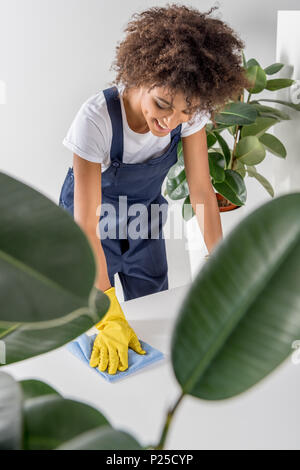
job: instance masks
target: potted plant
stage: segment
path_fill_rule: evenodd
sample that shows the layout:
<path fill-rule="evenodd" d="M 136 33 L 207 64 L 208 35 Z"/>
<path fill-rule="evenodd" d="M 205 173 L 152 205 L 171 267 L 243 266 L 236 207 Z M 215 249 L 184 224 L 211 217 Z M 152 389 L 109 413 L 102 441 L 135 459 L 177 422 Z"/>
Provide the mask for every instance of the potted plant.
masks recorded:
<path fill-rule="evenodd" d="M 158 442 L 142 447 L 136 439 L 125 431 L 113 428 L 104 413 L 86 404 L 60 396 L 58 391 L 41 381 L 28 379 L 18 382 L 5 372 L 0 372 L 0 449 L 48 450 L 53 449 L 100 449 L 104 450 L 163 449 L 177 408 L 187 395 L 210 402 L 232 398 L 249 390 L 275 370 L 291 353 L 292 344 L 300 337 L 300 318 L 298 309 L 300 294 L 297 283 L 300 275 L 300 221 L 299 216 L 300 192 L 279 197 L 260 207 L 243 220 L 218 246 L 193 283 L 181 307 L 172 333 L 171 352 L 171 364 L 180 389 L 179 396 L 167 413 Z M 6 364 L 11 364 L 58 348 L 86 331 L 103 317 L 110 305 L 106 295 L 93 287 L 95 275 L 95 261 L 87 238 L 69 214 L 37 191 L 7 175 L 0 173 L 0 250 L 1 254 L 0 273 L 0 338 L 6 347 Z M 231 290 L 225 281 L 230 273 Z"/>
<path fill-rule="evenodd" d="M 247 197 L 247 192 L 245 182 L 246 175 L 253 177 L 266 189 L 270 196 L 274 197 L 274 189 L 268 180 L 256 170 L 256 166 L 264 160 L 267 151 L 279 158 L 286 158 L 286 149 L 280 140 L 268 132 L 270 128 L 284 120 L 290 119 L 289 115 L 276 107 L 264 105 L 260 102 L 273 102 L 300 111 L 300 105 L 280 100 L 255 97 L 264 90 L 275 91 L 292 86 L 295 81 L 287 78 L 268 79 L 268 76 L 274 75 L 285 66 L 281 63 L 275 63 L 263 69 L 254 57 L 247 62 L 243 53 L 243 63 L 247 77 L 251 86 L 243 91 L 237 101 L 229 101 L 223 110 L 214 116 L 214 123 L 207 123 L 206 129 L 210 174 L 213 187 L 216 191 L 220 212 L 235 209 L 245 204 Z M 164 194 L 175 200 L 183 199 L 182 214 L 185 220 L 191 219 L 195 214 L 190 202 L 188 185 L 186 179 L 182 147 L 182 140 L 178 145 L 178 161 L 169 171 L 167 175 L 166 188 Z M 227 136 L 231 140 L 231 144 L 226 141 L 222 133 L 227 132 Z"/>

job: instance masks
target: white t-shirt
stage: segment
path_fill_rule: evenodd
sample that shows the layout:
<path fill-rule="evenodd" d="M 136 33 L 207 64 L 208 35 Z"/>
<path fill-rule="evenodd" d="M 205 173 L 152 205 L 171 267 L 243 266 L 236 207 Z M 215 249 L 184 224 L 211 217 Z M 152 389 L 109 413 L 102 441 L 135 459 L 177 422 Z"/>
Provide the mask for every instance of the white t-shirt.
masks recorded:
<path fill-rule="evenodd" d="M 102 90 L 85 101 L 77 113 L 63 141 L 63 145 L 77 155 L 91 162 L 101 163 L 101 169 L 103 173 L 110 165 L 110 152 L 112 137 L 112 126 L 104 94 Z M 123 163 L 140 163 L 156 157 L 165 152 L 170 143 L 171 137 L 171 132 L 164 136 L 160 137 L 153 135 L 150 131 L 144 134 L 134 132 L 128 125 L 122 96 L 124 87 L 120 84 L 118 87 L 120 98 L 123 123 Z M 190 121 L 182 124 L 181 136 L 186 137 L 196 132 L 206 125 L 209 119 L 209 115 L 203 112 L 195 118 L 195 122 L 191 126 Z"/>

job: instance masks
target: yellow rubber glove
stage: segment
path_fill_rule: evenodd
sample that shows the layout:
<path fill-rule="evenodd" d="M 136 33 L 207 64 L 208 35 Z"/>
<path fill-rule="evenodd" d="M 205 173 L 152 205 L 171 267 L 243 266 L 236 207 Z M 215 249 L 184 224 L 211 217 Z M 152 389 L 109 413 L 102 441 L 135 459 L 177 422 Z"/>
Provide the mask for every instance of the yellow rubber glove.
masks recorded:
<path fill-rule="evenodd" d="M 110 306 L 108 311 L 100 322 L 95 325 L 100 332 L 95 339 L 90 360 L 90 367 L 97 367 L 101 371 L 105 371 L 108 366 L 108 374 L 115 374 L 117 370 L 122 371 L 128 369 L 128 349 L 129 347 L 139 354 L 147 354 L 142 348 L 136 334 L 127 321 L 115 293 L 115 286 L 103 292 L 110 298 Z"/>

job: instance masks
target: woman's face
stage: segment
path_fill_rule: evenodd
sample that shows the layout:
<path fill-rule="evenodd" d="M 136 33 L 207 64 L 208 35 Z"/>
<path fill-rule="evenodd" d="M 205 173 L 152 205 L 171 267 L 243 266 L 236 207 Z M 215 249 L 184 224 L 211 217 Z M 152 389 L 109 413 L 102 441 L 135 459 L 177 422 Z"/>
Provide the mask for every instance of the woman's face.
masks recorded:
<path fill-rule="evenodd" d="M 147 88 L 141 88 L 141 98 L 140 102 L 141 106 L 141 110 L 151 132 L 157 136 L 164 136 L 170 132 L 180 124 L 189 121 L 192 117 L 197 107 L 200 103 L 192 100 L 191 107 L 188 107 L 184 95 L 181 93 L 177 93 L 172 100 L 170 95 L 165 87 L 155 87 L 149 93 Z"/>

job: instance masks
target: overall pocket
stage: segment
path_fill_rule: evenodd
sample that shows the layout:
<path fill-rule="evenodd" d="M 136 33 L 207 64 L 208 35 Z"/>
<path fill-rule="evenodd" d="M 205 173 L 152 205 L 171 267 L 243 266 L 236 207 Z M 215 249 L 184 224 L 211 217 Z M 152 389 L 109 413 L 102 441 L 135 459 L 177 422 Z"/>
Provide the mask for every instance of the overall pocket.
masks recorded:
<path fill-rule="evenodd" d="M 59 206 L 63 207 L 66 210 L 73 216 L 74 216 L 74 177 L 73 170 L 70 166 L 61 189 L 59 200 Z"/>

